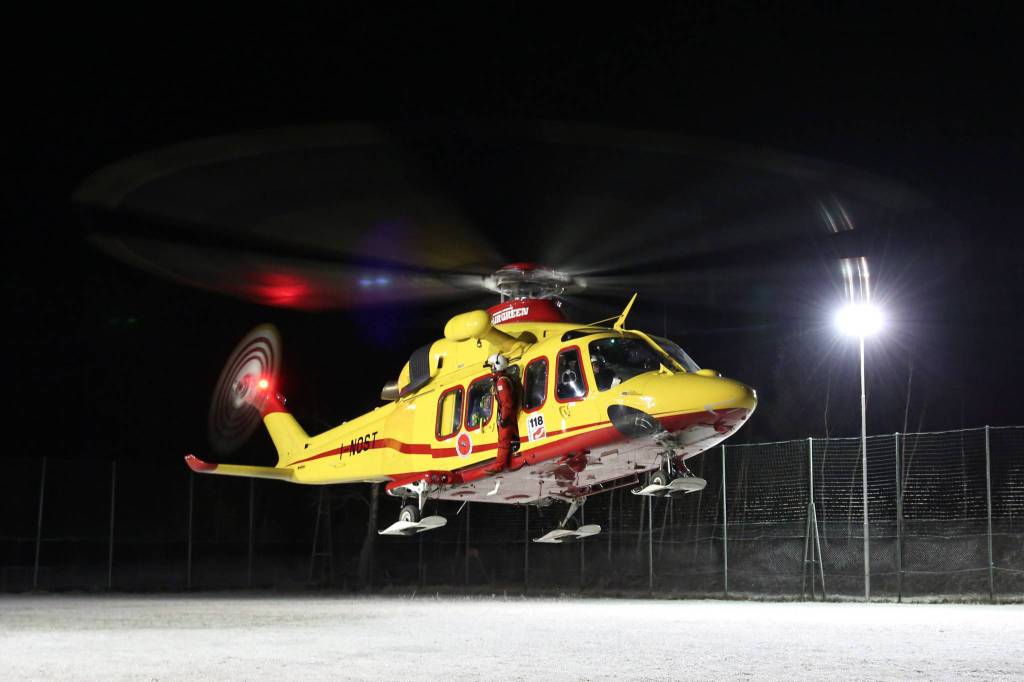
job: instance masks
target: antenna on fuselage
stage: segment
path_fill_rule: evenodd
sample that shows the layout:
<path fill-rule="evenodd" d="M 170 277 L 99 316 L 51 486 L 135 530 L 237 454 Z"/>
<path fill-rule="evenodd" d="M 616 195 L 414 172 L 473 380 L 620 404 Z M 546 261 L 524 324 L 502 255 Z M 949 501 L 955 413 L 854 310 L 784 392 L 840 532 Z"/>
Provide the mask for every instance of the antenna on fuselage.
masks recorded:
<path fill-rule="evenodd" d="M 618 317 L 616 321 L 613 325 L 613 329 L 617 331 L 622 332 L 627 317 L 637 297 L 637 292 L 632 297 L 621 314 Z"/>

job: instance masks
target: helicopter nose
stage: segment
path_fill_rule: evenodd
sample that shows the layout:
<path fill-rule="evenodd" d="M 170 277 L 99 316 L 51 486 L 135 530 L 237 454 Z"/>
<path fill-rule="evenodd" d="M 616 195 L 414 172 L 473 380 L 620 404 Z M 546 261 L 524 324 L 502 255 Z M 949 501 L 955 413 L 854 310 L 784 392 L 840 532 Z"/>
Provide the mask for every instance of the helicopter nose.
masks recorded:
<path fill-rule="evenodd" d="M 738 381 L 722 377 L 706 377 L 713 383 L 703 389 L 707 398 L 708 402 L 704 407 L 715 411 L 723 409 L 740 409 L 751 412 L 756 408 L 757 402 L 756 391 L 748 386 Z"/>
<path fill-rule="evenodd" d="M 721 424 L 735 427 L 747 419 L 757 406 L 757 396 L 754 390 L 741 382 L 720 376 L 709 370 L 702 370 L 701 374 L 693 373 L 659 374 L 651 376 L 641 390 L 648 404 L 644 407 L 649 413 L 658 415 L 703 413 L 716 419 L 722 418 Z"/>
<path fill-rule="evenodd" d="M 722 377 L 709 370 L 696 373 L 657 374 L 649 376 L 643 384 L 621 393 L 620 402 L 609 406 L 608 413 L 612 424 L 624 435 L 634 437 L 654 434 L 662 429 L 683 434 L 680 442 L 709 444 L 719 441 L 738 429 L 750 417 L 757 404 L 756 391 L 740 382 Z"/>

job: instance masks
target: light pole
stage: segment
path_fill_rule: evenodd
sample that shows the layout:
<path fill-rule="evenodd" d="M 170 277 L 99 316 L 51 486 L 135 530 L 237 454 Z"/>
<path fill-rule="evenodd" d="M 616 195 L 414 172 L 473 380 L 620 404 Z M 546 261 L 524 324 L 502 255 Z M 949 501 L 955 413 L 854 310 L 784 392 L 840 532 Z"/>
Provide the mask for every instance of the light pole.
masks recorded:
<path fill-rule="evenodd" d="M 864 586 L 866 600 L 870 599 L 870 561 L 867 483 L 865 358 L 865 337 L 880 332 L 884 322 L 883 316 L 880 310 L 869 303 L 854 303 L 842 307 L 836 317 L 836 324 L 843 334 L 857 337 L 859 342 L 861 423 L 862 487 L 863 524 Z"/>

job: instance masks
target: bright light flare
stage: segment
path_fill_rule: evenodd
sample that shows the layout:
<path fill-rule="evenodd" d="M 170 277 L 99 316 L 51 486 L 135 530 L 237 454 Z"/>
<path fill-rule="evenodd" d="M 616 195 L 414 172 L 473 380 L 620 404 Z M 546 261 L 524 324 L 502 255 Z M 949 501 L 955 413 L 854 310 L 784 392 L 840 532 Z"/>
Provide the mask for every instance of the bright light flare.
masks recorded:
<path fill-rule="evenodd" d="M 871 336 L 879 332 L 884 326 L 885 320 L 881 309 L 869 303 L 853 303 L 845 306 L 838 311 L 835 318 L 836 325 L 842 333 L 850 336 L 861 337 Z"/>
<path fill-rule="evenodd" d="M 269 386 L 269 381 L 265 378 L 261 378 L 257 383 L 258 389 L 266 391 Z"/>

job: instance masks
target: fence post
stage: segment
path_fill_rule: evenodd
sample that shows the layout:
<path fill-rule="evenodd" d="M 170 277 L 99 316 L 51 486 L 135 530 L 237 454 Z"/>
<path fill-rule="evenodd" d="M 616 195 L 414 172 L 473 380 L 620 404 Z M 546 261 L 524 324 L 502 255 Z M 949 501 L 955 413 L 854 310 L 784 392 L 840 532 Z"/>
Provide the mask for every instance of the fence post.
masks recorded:
<path fill-rule="evenodd" d="M 863 523 L 863 552 L 865 600 L 870 602 L 870 540 L 869 517 L 868 488 L 866 428 L 866 397 L 864 351 L 864 335 L 859 337 L 860 345 L 861 424 L 862 483 Z"/>
<path fill-rule="evenodd" d="M 989 584 L 990 602 L 994 602 L 994 571 L 993 548 L 992 513 L 991 479 L 990 452 L 990 427 L 986 424 L 985 429 L 986 493 L 987 505 L 987 541 Z"/>
<path fill-rule="evenodd" d="M 585 579 L 585 552 L 584 548 L 586 543 L 580 541 L 579 560 L 579 589 L 582 591 Z M 582 527 L 585 523 L 585 510 L 582 504 L 579 509 L 580 519 L 578 524 Z"/>
<path fill-rule="evenodd" d="M 613 490 L 609 493 L 609 507 L 608 530 L 607 536 L 608 540 L 607 547 L 608 561 L 611 562 L 612 558 L 612 536 L 614 531 L 613 520 L 614 519 L 613 515 L 614 503 L 616 492 L 617 491 Z"/>
<path fill-rule="evenodd" d="M 808 436 L 809 490 L 809 500 L 807 508 L 807 518 L 805 532 L 804 565 L 803 564 L 801 597 L 804 598 L 805 594 L 806 569 L 809 563 L 811 567 L 811 591 L 812 599 L 816 598 L 816 589 L 815 584 L 816 576 L 815 565 L 817 565 L 822 587 L 822 598 L 826 599 L 826 593 L 822 551 L 820 541 L 820 532 L 817 520 L 813 481 L 814 477 L 813 458 L 813 438 Z"/>
<path fill-rule="evenodd" d="M 189 476 L 188 518 L 187 553 L 187 565 L 186 586 L 189 591 L 192 587 L 192 570 L 193 548 L 193 516 L 194 486 L 195 474 L 190 471 Z"/>
<path fill-rule="evenodd" d="M 255 479 L 250 477 L 249 494 L 248 523 L 248 542 L 247 583 L 248 587 L 252 588 L 254 580 L 254 483 Z"/>
<path fill-rule="evenodd" d="M 43 514 L 47 458 L 43 456 L 41 466 L 41 474 L 37 521 L 37 526 L 32 586 L 33 590 L 37 589 L 40 557 L 42 525 Z"/>
<path fill-rule="evenodd" d="M 729 597 L 728 572 L 728 538 L 727 529 L 728 523 L 726 494 L 727 490 L 726 481 L 726 445 L 722 444 L 722 500 L 723 522 L 723 563 L 724 597 Z"/>
<path fill-rule="evenodd" d="M 524 505 L 524 592 L 528 592 L 529 584 L 529 548 L 530 544 L 529 527 L 529 504 Z"/>
<path fill-rule="evenodd" d="M 112 589 L 112 578 L 114 547 L 115 514 L 116 498 L 116 461 L 113 461 L 111 469 L 111 487 L 110 510 L 109 538 L 108 549 L 108 564 L 107 587 L 108 590 Z"/>
<path fill-rule="evenodd" d="M 902 460 L 900 446 L 900 433 L 896 431 L 895 436 L 896 487 L 897 540 L 896 553 L 898 603 L 902 603 L 903 581 L 904 576 L 903 563 L 903 503 L 902 480 Z"/>
<path fill-rule="evenodd" d="M 650 496 L 646 496 L 649 497 L 647 508 L 648 508 L 648 574 L 649 592 L 653 593 L 653 526 L 654 504 L 654 498 Z"/>
<path fill-rule="evenodd" d="M 801 579 L 801 600 L 805 599 L 806 595 L 806 572 L 808 563 L 811 561 L 811 516 L 813 501 L 813 446 L 811 437 L 808 437 L 809 489 L 809 502 L 807 508 L 807 516 L 805 526 L 805 539 Z M 812 600 L 815 593 L 814 581 L 812 572 Z"/>
<path fill-rule="evenodd" d="M 417 533 L 418 555 L 418 563 L 417 584 L 420 589 L 425 585 L 425 574 L 423 556 L 423 533 Z"/>
<path fill-rule="evenodd" d="M 810 436 L 807 440 L 808 450 L 809 480 L 809 500 L 806 513 L 804 553 L 803 558 L 801 581 L 801 600 L 805 599 L 806 595 L 806 573 L 808 564 L 813 562 L 813 552 L 811 540 L 811 533 L 812 515 L 814 511 L 813 468 L 813 442 Z M 814 598 L 816 590 L 814 584 L 814 572 L 812 569 L 812 580 L 811 587 L 812 601 Z"/>
<path fill-rule="evenodd" d="M 469 572 L 470 540 L 470 519 L 471 503 L 467 501 L 466 504 L 466 534 L 465 541 L 464 564 L 464 584 L 469 585 Z"/>

